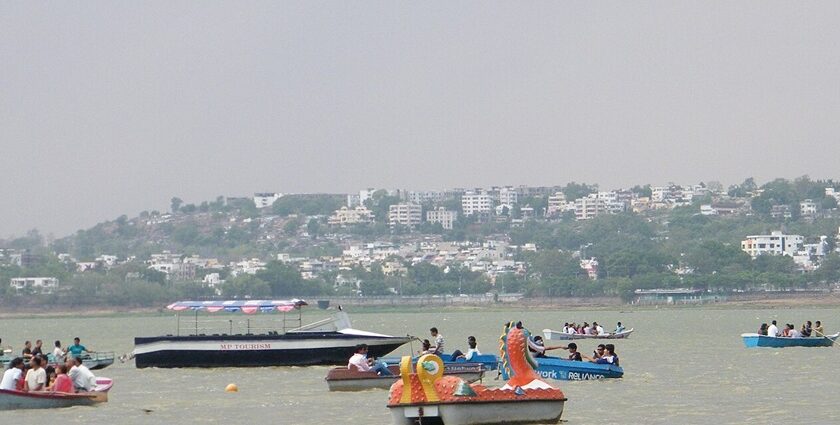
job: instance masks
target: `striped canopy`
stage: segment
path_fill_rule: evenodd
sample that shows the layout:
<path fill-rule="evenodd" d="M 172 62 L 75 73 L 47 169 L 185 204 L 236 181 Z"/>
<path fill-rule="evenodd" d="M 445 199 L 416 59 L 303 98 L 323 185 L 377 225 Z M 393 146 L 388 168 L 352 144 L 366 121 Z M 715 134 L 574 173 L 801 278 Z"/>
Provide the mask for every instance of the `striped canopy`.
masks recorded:
<path fill-rule="evenodd" d="M 197 311 L 201 310 L 209 312 L 217 312 L 221 311 L 232 312 L 242 312 L 248 314 L 253 314 L 259 312 L 266 312 L 279 311 L 286 312 L 291 310 L 308 304 L 304 301 L 299 299 L 293 299 L 289 300 L 238 300 L 216 301 L 180 301 L 170 304 L 166 308 L 170 310 L 179 311 L 190 310 Z"/>

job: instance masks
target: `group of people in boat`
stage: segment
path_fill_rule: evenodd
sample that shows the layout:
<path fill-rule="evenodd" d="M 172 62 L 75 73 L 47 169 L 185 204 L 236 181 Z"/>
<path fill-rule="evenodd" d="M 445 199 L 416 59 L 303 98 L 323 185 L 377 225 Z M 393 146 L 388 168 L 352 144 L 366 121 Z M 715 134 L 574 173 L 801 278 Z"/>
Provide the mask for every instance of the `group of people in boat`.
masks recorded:
<path fill-rule="evenodd" d="M 561 333 L 568 334 L 593 335 L 608 335 L 604 328 L 596 322 L 594 320 L 591 325 L 585 321 L 583 324 L 578 324 L 574 322 L 568 323 L 570 322 L 565 322 Z M 625 329 L 621 322 L 617 322 L 617 324 L 614 333 L 622 333 Z"/>
<path fill-rule="evenodd" d="M 566 345 L 550 346 L 545 346 L 543 338 L 538 335 L 532 338 L 529 342 L 529 350 L 536 357 L 546 357 L 546 351 L 560 349 L 567 350 L 569 353 L 565 359 L 575 361 L 587 361 L 600 364 L 611 364 L 619 367 L 619 358 L 616 353 L 614 344 L 598 344 L 591 357 L 580 352 L 576 343 L 572 342 Z"/>
<path fill-rule="evenodd" d="M 823 327 L 821 321 L 816 321 L 813 325 L 810 320 L 807 321 L 797 330 L 795 325 L 787 323 L 780 330 L 775 319 L 774 319 L 768 327 L 768 323 L 762 323 L 757 334 L 766 336 L 799 338 L 804 337 L 823 337 L 825 336 Z"/>
<path fill-rule="evenodd" d="M 62 348 L 60 341 L 55 341 L 53 352 L 48 354 L 43 351 L 43 340 L 36 340 L 34 348 L 30 341 L 26 341 L 19 357 L 12 358 L 4 372 L 0 384 L 0 390 L 15 390 L 27 392 L 58 392 L 71 393 L 79 391 L 92 391 L 96 385 L 96 376 L 82 363 L 82 355 L 90 351 L 80 343 L 80 339 L 76 337 L 73 345 L 69 346 L 66 351 Z M 12 349 L 2 349 L 4 354 Z"/>

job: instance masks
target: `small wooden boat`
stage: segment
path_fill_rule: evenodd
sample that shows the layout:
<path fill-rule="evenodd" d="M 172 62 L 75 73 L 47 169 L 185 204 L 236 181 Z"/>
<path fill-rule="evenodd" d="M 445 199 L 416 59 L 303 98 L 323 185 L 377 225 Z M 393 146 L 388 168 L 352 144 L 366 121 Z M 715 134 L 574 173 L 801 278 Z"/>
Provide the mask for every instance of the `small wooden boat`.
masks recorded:
<path fill-rule="evenodd" d="M 358 391 L 372 389 L 387 389 L 400 378 L 400 371 L 398 365 L 393 365 L 388 367 L 392 374 L 391 376 L 382 376 L 373 371 L 365 372 L 361 372 L 357 370 L 351 370 L 346 367 L 341 367 L 330 369 L 325 379 L 328 385 L 330 391 Z M 483 378 L 486 369 L 479 363 L 453 363 L 444 365 L 444 376 L 455 376 L 469 383 L 476 382 Z"/>
<path fill-rule="evenodd" d="M 617 333 L 609 333 L 602 335 L 573 334 L 569 334 L 559 331 L 548 329 L 543 329 L 544 338 L 548 340 L 567 340 L 590 339 L 620 339 L 629 338 L 630 334 L 635 330 L 631 328 Z"/>
<path fill-rule="evenodd" d="M 744 333 L 741 336 L 746 347 L 750 348 L 755 347 L 771 347 L 775 348 L 792 347 L 825 347 L 834 345 L 840 335 L 840 333 L 818 337 L 801 337 L 797 338 L 785 337 L 777 337 L 762 335 L 755 333 Z"/>
<path fill-rule="evenodd" d="M 92 405 L 108 401 L 108 393 L 113 384 L 112 380 L 108 378 L 97 378 L 97 385 L 93 391 L 76 393 L 44 392 L 26 392 L 14 390 L 0 390 L 0 410 L 34 409 L 57 408 L 85 405 Z"/>

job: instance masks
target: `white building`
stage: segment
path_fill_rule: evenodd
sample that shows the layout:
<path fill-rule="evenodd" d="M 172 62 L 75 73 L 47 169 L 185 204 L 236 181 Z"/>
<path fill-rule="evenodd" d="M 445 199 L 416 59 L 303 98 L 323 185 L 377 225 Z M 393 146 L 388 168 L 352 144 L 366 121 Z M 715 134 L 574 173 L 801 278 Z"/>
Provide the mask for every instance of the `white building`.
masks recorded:
<path fill-rule="evenodd" d="M 701 215 L 708 216 L 715 216 L 719 214 L 717 210 L 710 204 L 704 204 L 700 206 L 700 211 Z"/>
<path fill-rule="evenodd" d="M 391 227 L 398 225 L 409 227 L 413 227 L 419 225 L 422 221 L 422 208 L 420 205 L 412 203 L 401 203 L 399 204 L 394 204 L 389 206 L 388 222 Z"/>
<path fill-rule="evenodd" d="M 793 257 L 802 247 L 804 243 L 804 237 L 799 235 L 788 235 L 784 234 L 780 231 L 774 231 L 769 235 L 751 235 L 741 242 L 741 249 L 750 255 L 754 258 L 760 255 L 785 255 Z"/>
<path fill-rule="evenodd" d="M 808 218 L 812 218 L 816 216 L 818 205 L 817 207 L 817 203 L 810 199 L 807 199 L 800 202 L 800 213 L 801 217 Z"/>
<path fill-rule="evenodd" d="M 492 201 L 490 196 L 486 194 L 481 194 L 473 192 L 464 193 L 461 198 L 462 210 L 465 216 L 469 216 L 475 214 L 486 214 L 492 212 Z"/>
<path fill-rule="evenodd" d="M 600 199 L 595 195 L 591 195 L 575 200 L 575 218 L 578 220 L 587 220 L 596 217 L 597 215 L 609 212 L 607 203 L 604 199 Z"/>
<path fill-rule="evenodd" d="M 438 209 L 427 211 L 426 216 L 426 221 L 433 224 L 440 223 L 444 229 L 449 230 L 453 229 L 453 224 L 456 219 L 457 221 L 457 212 L 453 211 L 449 211 L 441 207 L 436 208 Z"/>
<path fill-rule="evenodd" d="M 21 278 L 12 278 L 10 281 L 10 286 L 19 292 L 24 291 L 29 293 L 46 294 L 50 294 L 55 292 L 59 285 L 59 280 L 54 277 L 23 277 Z"/>
<path fill-rule="evenodd" d="M 568 209 L 568 204 L 566 200 L 565 194 L 562 192 L 556 192 L 555 194 L 548 197 L 547 204 L 546 216 L 550 217 L 560 215 Z"/>
<path fill-rule="evenodd" d="M 447 198 L 446 193 L 441 191 L 404 191 L 404 199 L 410 203 L 420 204 L 429 203 L 435 204 L 443 201 Z"/>
<path fill-rule="evenodd" d="M 504 187 L 499 189 L 499 203 L 505 205 L 511 206 L 518 203 L 518 193 L 515 188 L 509 187 Z"/>
<path fill-rule="evenodd" d="M 278 199 L 284 195 L 277 193 L 255 193 L 253 199 L 254 203 L 258 209 L 264 208 L 272 206 L 274 202 Z"/>
<path fill-rule="evenodd" d="M 354 208 L 342 207 L 334 212 L 328 219 L 328 224 L 332 226 L 339 226 L 343 227 L 348 225 L 365 224 L 372 224 L 374 221 L 374 216 L 373 212 L 363 206 L 359 205 Z"/>

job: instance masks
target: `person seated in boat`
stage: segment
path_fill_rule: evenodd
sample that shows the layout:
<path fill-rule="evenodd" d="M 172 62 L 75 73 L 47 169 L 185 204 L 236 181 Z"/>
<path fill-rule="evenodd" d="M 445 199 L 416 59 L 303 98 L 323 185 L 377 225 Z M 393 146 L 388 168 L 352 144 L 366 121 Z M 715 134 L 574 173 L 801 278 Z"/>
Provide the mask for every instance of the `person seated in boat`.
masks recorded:
<path fill-rule="evenodd" d="M 758 333 L 760 335 L 764 335 L 764 336 L 768 335 L 768 326 L 766 323 L 762 323 L 759 328 Z"/>
<path fill-rule="evenodd" d="M 23 378 L 24 360 L 20 357 L 15 357 L 9 364 L 8 368 L 4 373 L 2 379 L 0 382 L 0 390 L 22 390 L 23 386 Z"/>
<path fill-rule="evenodd" d="M 367 344 L 358 344 L 355 349 L 355 353 L 349 360 L 348 365 L 348 369 L 353 370 L 357 370 L 363 372 L 368 372 L 372 371 L 377 373 L 377 375 L 386 376 L 392 375 L 392 374 L 385 363 L 380 361 L 376 361 L 367 358 L 368 348 Z"/>
<path fill-rule="evenodd" d="M 586 335 L 589 335 L 591 331 L 591 326 L 586 322 L 584 322 L 582 332 L 579 333 Z"/>
<path fill-rule="evenodd" d="M 560 349 L 565 349 L 565 346 L 555 346 L 545 347 L 543 337 L 538 335 L 528 339 L 528 348 L 531 353 L 535 353 L 535 357 L 546 357 L 545 351 Z"/>
<path fill-rule="evenodd" d="M 56 340 L 54 344 L 54 348 L 52 354 L 55 360 L 54 361 L 58 362 L 65 357 L 66 352 L 62 349 L 60 340 Z"/>
<path fill-rule="evenodd" d="M 424 339 L 421 343 L 421 349 L 422 350 L 418 351 L 418 355 L 433 354 L 432 350 L 431 349 L 431 343 L 428 339 Z"/>
<path fill-rule="evenodd" d="M 52 384 L 48 389 L 55 392 L 72 393 L 74 389 L 73 386 L 73 382 L 67 374 L 67 366 L 64 364 L 58 364 L 56 367 L 56 375 L 55 379 Z"/>
<path fill-rule="evenodd" d="M 31 352 L 32 356 L 44 356 L 43 349 L 42 344 L 43 346 L 43 344 L 42 340 L 38 339 L 35 343 L 35 347 L 33 348 Z"/>
<path fill-rule="evenodd" d="M 469 348 L 466 354 L 463 353 L 459 350 L 455 350 L 452 355 L 452 360 L 463 359 L 467 361 L 471 361 L 476 355 L 482 355 L 477 348 L 477 344 L 476 340 L 474 336 L 469 336 L 467 341 Z"/>
<path fill-rule="evenodd" d="M 90 391 L 96 387 L 96 376 L 85 366 L 84 366 L 80 357 L 70 357 L 67 362 L 68 368 L 69 366 L 68 375 L 73 382 L 73 385 L 76 391 Z"/>
<path fill-rule="evenodd" d="M 434 340 L 434 344 L 431 348 L 432 354 L 441 355 L 444 351 L 444 339 L 442 335 L 441 335 L 436 327 L 429 328 L 431 336 Z"/>
<path fill-rule="evenodd" d="M 24 348 L 22 349 L 21 354 L 22 358 L 26 361 L 30 360 L 32 356 L 32 352 L 31 343 L 28 339 L 24 344 Z"/>
<path fill-rule="evenodd" d="M 616 334 L 623 332 L 625 329 L 621 322 L 617 322 L 616 328 L 615 331 Z"/>
<path fill-rule="evenodd" d="M 605 351 L 605 345 L 603 344 L 599 344 L 593 352 L 593 359 L 597 359 L 603 356 Z"/>
<path fill-rule="evenodd" d="M 563 327 L 562 329 L 562 333 L 566 334 L 568 333 L 569 323 L 567 322 L 565 322 Z"/>
<path fill-rule="evenodd" d="M 801 332 L 795 329 L 795 327 L 792 323 L 787 325 L 788 331 L 788 335 L 786 336 L 793 338 L 801 338 L 802 336 Z"/>
<path fill-rule="evenodd" d="M 567 358 L 568 360 L 577 361 L 582 361 L 582 357 L 580 352 L 577 351 L 577 347 L 576 343 L 572 342 L 567 345 L 565 349 L 569 350 L 569 354 Z"/>
<path fill-rule="evenodd" d="M 56 368 L 51 365 L 46 365 L 45 369 L 47 376 L 47 384 L 44 390 L 47 391 L 51 391 L 55 381 L 57 377 Z"/>
<path fill-rule="evenodd" d="M 42 366 L 42 356 L 33 356 L 30 360 L 30 369 L 26 372 L 24 386 L 24 391 L 29 392 L 44 390 L 47 384 L 47 375 L 45 370 Z"/>
<path fill-rule="evenodd" d="M 607 334 L 604 331 L 603 327 L 598 324 L 597 322 L 593 322 L 592 329 L 592 334 L 595 335 L 603 335 Z"/>
<path fill-rule="evenodd" d="M 801 332 L 803 337 L 811 337 L 812 335 L 812 322 L 810 321 L 806 321 L 806 322 L 802 327 Z"/>
<path fill-rule="evenodd" d="M 815 326 L 813 329 L 813 335 L 816 336 L 821 337 L 825 336 L 823 327 L 820 321 L 819 320 L 815 322 Z"/>
<path fill-rule="evenodd" d="M 79 337 L 74 337 L 74 344 L 68 347 L 67 348 L 67 354 L 73 357 L 78 357 L 85 353 L 93 353 L 94 351 L 88 349 L 83 345 L 81 345 Z"/>
<path fill-rule="evenodd" d="M 773 320 L 767 330 L 767 335 L 772 337 L 776 337 L 779 336 L 779 331 L 777 325 L 777 321 Z"/>
<path fill-rule="evenodd" d="M 583 356 L 586 360 L 593 363 L 602 364 L 611 364 L 619 367 L 619 357 L 615 352 L 615 348 L 613 344 L 606 344 L 604 348 L 604 353 L 598 358 Z"/>

